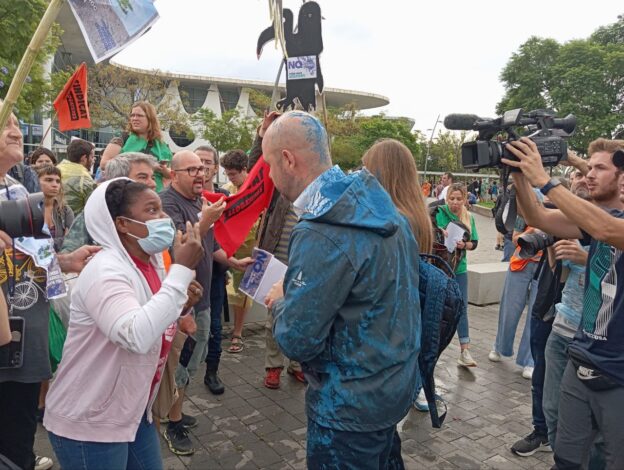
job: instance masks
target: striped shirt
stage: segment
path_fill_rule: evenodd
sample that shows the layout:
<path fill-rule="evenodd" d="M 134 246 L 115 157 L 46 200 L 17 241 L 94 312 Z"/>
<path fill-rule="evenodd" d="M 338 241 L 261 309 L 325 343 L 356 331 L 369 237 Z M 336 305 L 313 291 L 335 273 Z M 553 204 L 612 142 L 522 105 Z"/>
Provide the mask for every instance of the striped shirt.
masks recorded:
<path fill-rule="evenodd" d="M 281 233 L 280 239 L 274 253 L 273 254 L 277 259 L 285 264 L 288 264 L 288 250 L 290 238 L 292 232 L 294 227 L 298 221 L 298 218 L 291 204 L 288 212 L 285 219 L 283 229 Z"/>

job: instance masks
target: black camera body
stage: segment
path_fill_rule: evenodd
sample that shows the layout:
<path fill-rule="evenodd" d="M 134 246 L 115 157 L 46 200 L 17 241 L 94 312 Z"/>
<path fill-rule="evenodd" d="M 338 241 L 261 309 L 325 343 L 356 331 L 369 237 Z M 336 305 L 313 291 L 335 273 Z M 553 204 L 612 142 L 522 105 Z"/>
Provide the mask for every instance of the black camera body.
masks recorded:
<path fill-rule="evenodd" d="M 467 142 L 462 145 L 462 166 L 466 169 L 477 171 L 482 168 L 494 168 L 503 166 L 502 158 L 517 160 L 506 147 L 509 142 L 516 140 L 523 136 L 529 137 L 536 144 L 544 166 L 555 166 L 562 160 L 567 159 L 568 146 L 565 139 L 573 133 L 576 127 L 576 118 L 571 114 L 562 119 L 556 118 L 553 112 L 549 110 L 537 110 L 526 113 L 520 108 L 503 113 L 502 117 L 494 119 L 485 119 L 474 116 L 476 120 L 471 124 L 466 125 L 466 119 L 472 119 L 467 116 L 453 115 L 447 117 L 451 126 L 457 127 L 457 123 L 463 127 L 468 127 L 479 132 L 477 140 L 472 142 Z M 507 140 L 500 139 L 502 134 L 507 134 Z M 524 133 L 518 133 L 518 128 L 525 128 Z"/>
<path fill-rule="evenodd" d="M 522 259 L 528 259 L 534 257 L 540 251 L 552 246 L 559 239 L 551 235 L 539 230 L 535 230 L 531 233 L 521 235 L 518 239 L 518 245 L 520 248 L 519 257 Z"/>

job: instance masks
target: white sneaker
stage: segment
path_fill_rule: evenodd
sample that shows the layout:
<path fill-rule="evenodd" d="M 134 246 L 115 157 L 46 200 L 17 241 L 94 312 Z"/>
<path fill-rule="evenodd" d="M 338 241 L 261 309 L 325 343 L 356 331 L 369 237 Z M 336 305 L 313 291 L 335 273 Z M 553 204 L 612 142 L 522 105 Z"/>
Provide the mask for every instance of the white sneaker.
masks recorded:
<path fill-rule="evenodd" d="M 495 350 L 491 350 L 488 356 L 488 359 L 492 362 L 500 362 L 502 359 L 501 355 L 496 351 Z"/>
<path fill-rule="evenodd" d="M 54 464 L 52 459 L 42 456 L 36 456 L 34 469 L 37 470 L 48 470 L 53 467 Z"/>
<path fill-rule="evenodd" d="M 472 357 L 468 349 L 464 349 L 463 351 L 462 349 L 460 356 L 457 361 L 460 366 L 469 367 L 477 367 L 477 363 L 476 362 Z"/>
<path fill-rule="evenodd" d="M 425 389 L 421 389 L 417 398 L 415 402 L 414 403 L 414 407 L 419 411 L 423 412 L 427 412 L 429 411 L 429 407 L 424 390 Z"/>
<path fill-rule="evenodd" d="M 528 380 L 531 380 L 534 368 L 535 367 L 526 366 L 525 368 L 524 366 L 522 373 L 522 377 Z"/>

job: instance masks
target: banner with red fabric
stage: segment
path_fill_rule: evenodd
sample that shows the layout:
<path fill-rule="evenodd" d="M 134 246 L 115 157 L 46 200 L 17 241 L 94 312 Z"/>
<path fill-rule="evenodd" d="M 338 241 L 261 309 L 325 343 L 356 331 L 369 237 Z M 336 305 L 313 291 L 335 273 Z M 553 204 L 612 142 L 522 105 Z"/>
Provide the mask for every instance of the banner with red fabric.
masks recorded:
<path fill-rule="evenodd" d="M 215 223 L 214 230 L 216 240 L 230 258 L 242 244 L 260 215 L 270 204 L 275 186 L 269 176 L 269 166 L 261 156 L 250 172 L 247 178 L 237 193 L 226 198 L 226 207 L 220 219 Z M 203 191 L 203 197 L 212 204 L 222 198 L 222 194 Z"/>
<path fill-rule="evenodd" d="M 65 85 L 61 92 L 54 101 L 53 105 L 57 113 L 60 131 L 64 131 L 91 127 L 91 123 L 88 105 L 88 97 L 87 68 L 84 61 L 78 68 Z"/>

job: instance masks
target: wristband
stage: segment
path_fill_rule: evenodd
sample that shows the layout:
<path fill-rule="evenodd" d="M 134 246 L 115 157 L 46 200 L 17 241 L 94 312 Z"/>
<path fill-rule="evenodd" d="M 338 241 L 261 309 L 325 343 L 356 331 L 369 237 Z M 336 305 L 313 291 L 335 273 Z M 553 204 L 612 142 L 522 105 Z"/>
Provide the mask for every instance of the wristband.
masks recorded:
<path fill-rule="evenodd" d="M 561 181 L 557 179 L 551 178 L 549 182 L 547 184 L 540 188 L 540 192 L 546 197 L 547 193 L 555 187 L 561 184 Z"/>

